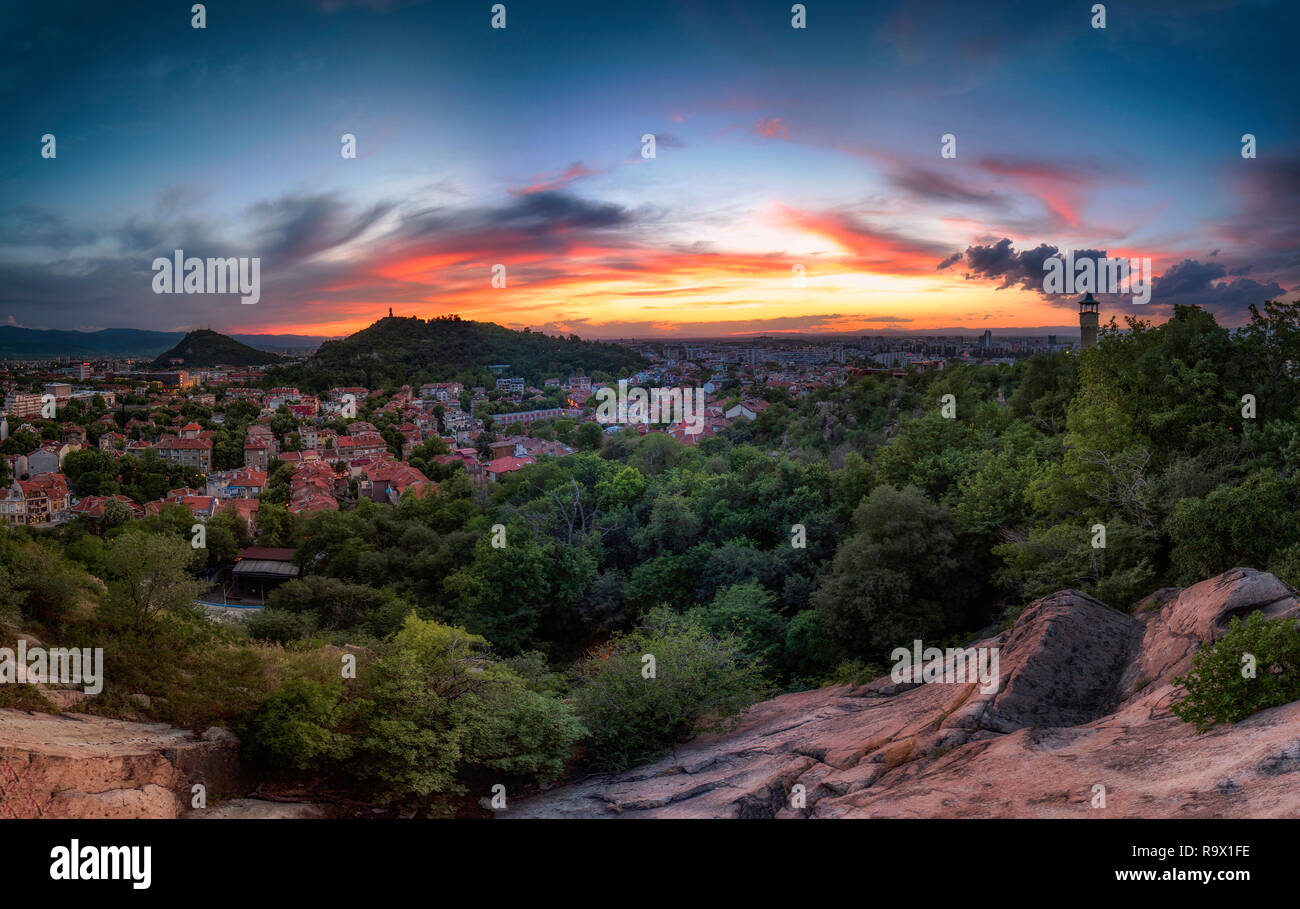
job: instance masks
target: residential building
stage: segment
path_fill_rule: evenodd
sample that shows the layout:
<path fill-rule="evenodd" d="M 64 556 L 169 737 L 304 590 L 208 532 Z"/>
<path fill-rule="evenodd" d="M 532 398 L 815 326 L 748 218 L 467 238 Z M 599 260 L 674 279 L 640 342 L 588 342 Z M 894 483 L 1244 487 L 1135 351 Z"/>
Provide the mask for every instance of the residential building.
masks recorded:
<path fill-rule="evenodd" d="M 272 456 L 273 441 L 267 439 L 254 437 L 248 437 L 244 444 L 244 467 L 264 471 L 268 470 Z"/>
<path fill-rule="evenodd" d="M 69 518 L 71 511 L 71 497 L 66 478 L 61 474 L 55 473 L 34 477 L 29 480 L 14 480 L 5 495 L 0 501 L 0 520 L 9 525 L 38 525 L 64 522 Z"/>
<path fill-rule="evenodd" d="M 155 445 L 155 449 L 163 459 L 173 463 L 194 468 L 202 473 L 208 473 L 212 467 L 212 441 L 208 439 L 165 438 Z"/>
<path fill-rule="evenodd" d="M 17 419 L 40 416 L 43 404 L 42 395 L 14 392 L 6 396 L 5 409 L 7 413 Z"/>
<path fill-rule="evenodd" d="M 536 462 L 531 457 L 523 458 L 507 456 L 494 459 L 485 465 L 484 469 L 490 481 L 495 482 L 507 474 L 521 469 Z"/>

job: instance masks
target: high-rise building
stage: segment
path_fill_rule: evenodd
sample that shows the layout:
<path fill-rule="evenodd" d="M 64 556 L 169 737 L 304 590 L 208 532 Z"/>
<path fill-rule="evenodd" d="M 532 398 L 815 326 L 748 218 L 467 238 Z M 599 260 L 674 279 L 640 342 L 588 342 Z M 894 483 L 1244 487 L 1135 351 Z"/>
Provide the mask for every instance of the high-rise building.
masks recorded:
<path fill-rule="evenodd" d="M 1098 303 L 1093 299 L 1092 294 L 1088 293 L 1079 305 L 1079 318 L 1081 334 L 1081 349 L 1096 346 L 1099 321 Z"/>

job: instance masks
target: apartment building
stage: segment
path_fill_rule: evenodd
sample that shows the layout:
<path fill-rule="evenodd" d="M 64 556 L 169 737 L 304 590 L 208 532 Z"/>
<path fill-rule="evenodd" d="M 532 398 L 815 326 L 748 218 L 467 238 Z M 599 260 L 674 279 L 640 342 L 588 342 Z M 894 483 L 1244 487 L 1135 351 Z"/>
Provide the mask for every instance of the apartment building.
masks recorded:
<path fill-rule="evenodd" d="M 36 394 L 15 392 L 6 396 L 5 403 L 5 409 L 8 414 L 16 419 L 40 416 L 42 407 L 42 395 Z"/>
<path fill-rule="evenodd" d="M 154 446 L 159 455 L 169 462 L 194 468 L 202 473 L 208 473 L 212 467 L 212 443 L 211 439 L 189 438 L 168 438 L 160 441 Z"/>

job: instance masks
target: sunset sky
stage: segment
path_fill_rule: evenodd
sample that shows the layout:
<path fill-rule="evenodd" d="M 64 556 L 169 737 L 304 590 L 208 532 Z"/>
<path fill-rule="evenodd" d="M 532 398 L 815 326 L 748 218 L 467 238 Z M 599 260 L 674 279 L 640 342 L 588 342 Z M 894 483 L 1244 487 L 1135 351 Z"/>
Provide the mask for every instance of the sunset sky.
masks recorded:
<path fill-rule="evenodd" d="M 1107 28 L 1091 28 L 1091 3 L 807 3 L 807 29 L 791 29 L 791 2 L 507 3 L 507 28 L 492 30 L 489 0 L 457 4 L 332 0 L 207 4 L 207 29 L 192 29 L 189 1 L 133 4 L 27 3 L 0 16 L 6 54 L 0 60 L 0 322 L 38 328 L 210 328 L 242 333 L 348 334 L 385 314 L 463 317 L 592 337 L 1048 327 L 1075 325 L 1075 298 L 1042 294 L 1043 256 L 1068 249 L 1151 258 L 1158 278 L 1150 305 L 1108 297 L 1103 314 L 1162 317 L 1173 303 L 1198 303 L 1238 325 L 1250 303 L 1300 297 L 1300 102 L 1292 65 L 1300 4 L 1195 0 L 1107 3 Z M 179 248 L 188 256 L 260 256 L 261 301 L 250 306 L 229 295 L 154 295 L 151 262 Z M 356 135 L 358 158 L 340 157 L 342 134 Z M 56 135 L 57 158 L 41 158 L 41 135 Z M 957 158 L 940 157 L 941 135 L 956 136 Z M 1256 136 L 1257 158 L 1242 158 L 1242 134 Z M 492 288 L 492 267 L 506 265 L 507 288 Z M 642 135 L 656 136 L 656 158 L 642 158 Z"/>

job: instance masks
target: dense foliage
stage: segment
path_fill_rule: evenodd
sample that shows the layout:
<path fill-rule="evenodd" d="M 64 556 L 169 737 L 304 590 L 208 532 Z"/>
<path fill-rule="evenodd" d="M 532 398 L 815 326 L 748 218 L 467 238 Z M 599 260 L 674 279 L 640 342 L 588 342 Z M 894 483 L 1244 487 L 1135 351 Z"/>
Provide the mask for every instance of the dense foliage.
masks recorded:
<path fill-rule="evenodd" d="M 490 365 L 509 364 L 509 375 L 520 376 L 539 386 L 544 375 L 562 376 L 577 373 L 625 376 L 648 363 L 634 352 L 612 344 L 553 336 L 527 330 L 515 332 L 492 323 L 471 321 L 454 316 L 423 320 L 416 317 L 387 317 L 342 340 L 324 343 L 306 363 L 273 371 L 272 380 L 317 392 L 336 386 L 360 385 L 369 388 L 385 385 L 418 384 L 425 381 L 459 381 L 467 385 L 493 386 L 494 374 L 486 368 Z"/>

